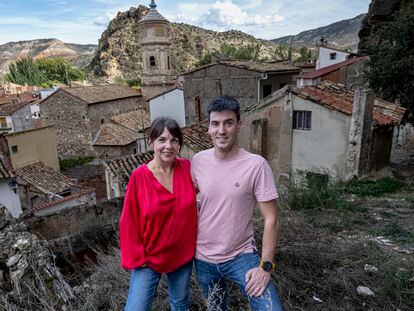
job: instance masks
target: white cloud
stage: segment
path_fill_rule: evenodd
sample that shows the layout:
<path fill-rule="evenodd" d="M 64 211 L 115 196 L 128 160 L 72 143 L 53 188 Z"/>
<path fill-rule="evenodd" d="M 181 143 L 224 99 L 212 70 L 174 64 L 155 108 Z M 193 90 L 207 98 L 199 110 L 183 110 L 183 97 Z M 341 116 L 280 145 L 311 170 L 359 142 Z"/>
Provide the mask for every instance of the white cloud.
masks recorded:
<path fill-rule="evenodd" d="M 269 14 L 265 15 L 261 14 L 254 14 L 244 10 L 230 0 L 226 0 L 222 1 L 217 1 L 203 14 L 199 17 L 197 22 L 202 25 L 205 26 L 222 29 L 229 29 L 237 27 L 266 26 L 276 22 L 280 22 L 284 20 L 283 16 L 276 14 Z"/>

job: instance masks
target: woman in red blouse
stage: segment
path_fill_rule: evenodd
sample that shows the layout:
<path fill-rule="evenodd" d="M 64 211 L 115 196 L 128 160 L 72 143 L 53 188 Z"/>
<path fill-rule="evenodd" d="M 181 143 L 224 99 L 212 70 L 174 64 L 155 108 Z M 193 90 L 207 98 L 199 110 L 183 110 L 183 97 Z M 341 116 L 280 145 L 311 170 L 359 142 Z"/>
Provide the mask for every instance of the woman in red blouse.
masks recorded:
<path fill-rule="evenodd" d="M 192 265 L 192 259 L 195 253 L 197 220 L 196 209 L 196 195 L 190 173 L 190 161 L 176 156 L 183 143 L 182 134 L 179 126 L 176 121 L 170 118 L 157 118 L 152 124 L 148 141 L 154 152 L 154 159 L 141 166 L 132 173 L 127 188 L 120 224 L 120 237 L 121 259 L 123 268 L 132 270 L 127 302 L 125 310 L 150 310 L 158 283 L 162 273 L 167 273 L 171 310 L 188 310 L 188 296 Z"/>

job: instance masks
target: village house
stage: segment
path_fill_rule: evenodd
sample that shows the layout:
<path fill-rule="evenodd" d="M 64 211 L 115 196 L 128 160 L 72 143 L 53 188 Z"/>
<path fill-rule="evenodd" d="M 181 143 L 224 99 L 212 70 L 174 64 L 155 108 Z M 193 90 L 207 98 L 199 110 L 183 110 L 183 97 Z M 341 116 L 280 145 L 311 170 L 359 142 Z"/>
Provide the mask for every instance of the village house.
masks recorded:
<path fill-rule="evenodd" d="M 224 94 L 235 98 L 239 101 L 242 108 L 254 103 L 267 96 L 286 85 L 295 83 L 297 74 L 299 74 L 300 68 L 292 65 L 286 61 L 267 63 L 261 63 L 252 61 L 231 60 L 219 61 L 199 67 L 182 75 L 184 93 L 186 126 L 207 118 L 207 106 L 209 101 L 216 97 Z"/>
<path fill-rule="evenodd" d="M 40 90 L 40 87 L 36 86 L 29 86 L 25 85 L 25 86 L 17 84 L 10 82 L 5 82 L 0 85 L 0 94 L 5 94 L 12 95 L 25 93 L 34 92 Z"/>
<path fill-rule="evenodd" d="M 325 81 L 318 85 L 300 88 L 293 86 L 287 86 L 259 102 L 244 108 L 242 115 L 242 126 L 240 136 L 240 144 L 248 150 L 262 155 L 269 161 L 278 182 L 287 183 L 291 176 L 303 172 L 310 172 L 328 174 L 341 178 L 349 178 L 353 176 L 361 176 L 372 170 L 378 170 L 389 164 L 394 126 L 398 126 L 404 113 L 405 109 L 397 105 L 375 98 L 370 92 L 360 91 L 355 92 L 347 89 L 342 85 Z"/>
<path fill-rule="evenodd" d="M 316 63 L 316 70 L 333 65 L 334 64 L 347 60 L 350 56 L 351 54 L 347 52 L 327 46 L 327 42 L 323 40 L 323 44 L 318 45 L 318 59 Z"/>
<path fill-rule="evenodd" d="M 91 86 L 71 88 L 67 87 L 61 88 L 39 103 L 41 116 L 44 121 L 45 125 L 55 125 L 57 135 L 58 155 L 63 158 L 85 156 L 94 156 L 93 139 L 102 125 L 110 122 L 111 117 L 145 107 L 140 91 L 125 86 L 117 85 L 106 85 L 104 86 Z"/>
<path fill-rule="evenodd" d="M 93 189 L 77 186 L 67 177 L 41 162 L 37 162 L 32 164 L 16 169 L 17 179 L 19 187 L 20 198 L 23 211 L 34 214 L 36 216 L 42 216 L 52 214 L 64 209 L 85 204 L 91 205 L 96 203 L 95 191 Z"/>
<path fill-rule="evenodd" d="M 118 159 L 104 162 L 106 184 L 107 186 L 107 198 L 109 199 L 124 196 L 128 181 L 131 174 L 135 169 L 153 158 L 153 151 L 149 151 L 144 153 L 131 155 Z M 207 124 L 194 124 L 188 127 L 182 128 L 184 143 L 180 152 L 180 156 L 186 158 L 191 159 L 196 153 L 214 147 L 207 132 Z"/>
<path fill-rule="evenodd" d="M 28 130 L 6 134 L 5 137 L 8 143 L 11 160 L 12 164 L 15 169 L 40 161 L 55 170 L 59 171 L 59 164 L 56 143 L 56 134 L 53 126 L 48 126 L 46 127 L 36 128 Z"/>
<path fill-rule="evenodd" d="M 171 117 L 175 119 L 181 127 L 185 127 L 185 113 L 184 96 L 183 89 L 177 86 L 171 89 L 156 95 L 153 97 L 148 99 L 151 118 L 151 122 L 155 119 L 159 117 Z"/>
<path fill-rule="evenodd" d="M 361 57 L 354 57 L 334 64 L 329 66 L 324 67 L 314 71 L 311 71 L 299 76 L 297 79 L 297 87 L 315 85 L 323 81 L 328 80 L 335 83 L 339 83 L 351 88 L 355 86 L 359 86 L 364 85 L 365 79 L 365 71 L 367 70 L 368 62 L 368 56 Z"/>
<path fill-rule="evenodd" d="M 146 152 L 148 148 L 146 140 L 146 130 L 150 127 L 151 123 L 149 114 L 143 109 L 139 109 L 111 117 L 110 122 L 102 125 L 93 140 L 93 144 L 94 152 L 96 157 L 102 159 L 118 158 L 127 155 Z"/>
<path fill-rule="evenodd" d="M 0 133 L 8 133 L 18 131 L 26 130 L 32 128 L 32 116 L 31 105 L 39 99 L 36 94 L 20 94 L 15 96 L 10 95 L 4 96 L 0 96 Z"/>
<path fill-rule="evenodd" d="M 14 218 L 18 218 L 22 211 L 21 205 L 19 197 L 18 188 L 16 180 L 16 174 L 12 166 L 10 158 L 6 139 L 0 133 L 0 205 L 5 206 Z"/>

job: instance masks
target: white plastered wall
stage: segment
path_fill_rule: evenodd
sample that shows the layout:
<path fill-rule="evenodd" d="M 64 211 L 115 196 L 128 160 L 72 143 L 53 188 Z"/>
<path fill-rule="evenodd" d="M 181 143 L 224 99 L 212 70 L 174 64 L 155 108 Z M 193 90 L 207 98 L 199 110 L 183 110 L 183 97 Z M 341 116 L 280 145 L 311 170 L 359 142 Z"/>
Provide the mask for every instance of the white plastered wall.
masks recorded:
<path fill-rule="evenodd" d="M 179 89 L 175 89 L 171 91 L 155 98 L 149 101 L 150 109 L 151 121 L 158 117 L 171 117 L 175 119 L 181 127 L 185 127 L 185 112 L 183 91 Z"/>
<path fill-rule="evenodd" d="M 22 212 L 20 200 L 18 192 L 14 193 L 10 188 L 8 184 L 11 180 L 12 179 L 6 179 L 8 180 L 4 180 L 0 181 L 0 204 L 6 207 L 11 213 L 14 218 L 18 218 L 19 216 Z"/>

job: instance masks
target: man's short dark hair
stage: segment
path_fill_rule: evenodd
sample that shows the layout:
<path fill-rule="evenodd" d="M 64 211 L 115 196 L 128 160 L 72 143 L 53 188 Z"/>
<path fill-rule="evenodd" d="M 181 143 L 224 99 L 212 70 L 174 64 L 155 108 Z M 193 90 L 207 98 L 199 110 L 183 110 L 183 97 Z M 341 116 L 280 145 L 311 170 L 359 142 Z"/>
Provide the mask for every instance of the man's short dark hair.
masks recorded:
<path fill-rule="evenodd" d="M 216 111 L 216 112 L 227 111 L 231 111 L 235 112 L 237 119 L 237 121 L 240 121 L 240 105 L 238 101 L 234 98 L 226 95 L 224 95 L 216 98 L 210 101 L 208 105 L 208 115 L 210 120 L 210 113 Z"/>

